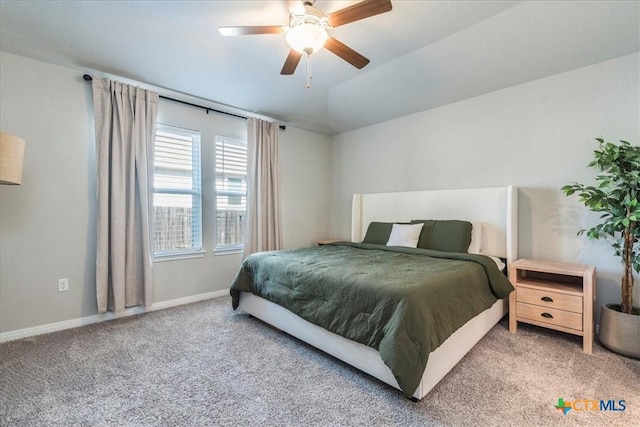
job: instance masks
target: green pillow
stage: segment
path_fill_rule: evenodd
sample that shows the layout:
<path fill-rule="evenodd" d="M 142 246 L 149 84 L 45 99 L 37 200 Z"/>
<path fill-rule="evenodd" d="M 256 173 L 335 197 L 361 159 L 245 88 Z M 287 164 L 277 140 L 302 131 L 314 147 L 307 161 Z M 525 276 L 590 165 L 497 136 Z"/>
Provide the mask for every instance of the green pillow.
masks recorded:
<path fill-rule="evenodd" d="M 471 241 L 472 224 L 468 221 L 454 220 L 412 220 L 410 224 L 424 223 L 423 229 L 418 244 L 418 248 L 429 249 L 450 252 L 459 252 L 466 253 Z"/>
<path fill-rule="evenodd" d="M 394 223 L 378 222 L 371 222 L 368 227 L 364 238 L 362 242 L 363 243 L 377 244 L 384 245 L 388 242 L 392 229 Z"/>

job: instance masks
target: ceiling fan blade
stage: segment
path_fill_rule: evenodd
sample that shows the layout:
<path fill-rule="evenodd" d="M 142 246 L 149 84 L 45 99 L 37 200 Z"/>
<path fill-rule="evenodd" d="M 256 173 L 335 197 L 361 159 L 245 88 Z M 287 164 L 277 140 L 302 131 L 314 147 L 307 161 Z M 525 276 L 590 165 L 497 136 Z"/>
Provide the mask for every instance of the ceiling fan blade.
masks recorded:
<path fill-rule="evenodd" d="M 365 57 L 336 39 L 329 36 L 324 46 L 325 48 L 338 56 L 355 67 L 361 69 L 367 65 L 370 61 Z"/>
<path fill-rule="evenodd" d="M 219 27 L 219 32 L 224 36 L 256 35 L 263 34 L 284 34 L 286 28 L 282 26 L 225 26 L 223 27 Z"/>
<path fill-rule="evenodd" d="M 295 71 L 300 60 L 302 56 L 302 54 L 293 49 L 291 49 L 287 57 L 280 74 L 283 75 L 292 75 Z"/>
<path fill-rule="evenodd" d="M 390 0 L 366 0 L 348 7 L 329 14 L 327 16 L 329 22 L 332 27 L 336 27 L 383 13 L 387 12 L 392 10 L 392 5 Z"/>

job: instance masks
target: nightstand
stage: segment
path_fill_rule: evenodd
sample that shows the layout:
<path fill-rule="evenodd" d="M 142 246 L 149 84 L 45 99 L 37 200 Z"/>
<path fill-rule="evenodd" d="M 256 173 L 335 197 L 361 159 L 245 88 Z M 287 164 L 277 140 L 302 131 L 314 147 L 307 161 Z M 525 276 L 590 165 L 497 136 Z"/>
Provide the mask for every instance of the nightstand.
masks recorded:
<path fill-rule="evenodd" d="M 594 333 L 594 305 L 596 294 L 596 270 L 594 266 L 543 261 L 522 259 L 509 264 L 509 279 L 515 288 L 509 298 L 509 331 L 516 334 L 518 321 L 557 330 L 583 337 L 583 352 L 592 353 Z"/>
<path fill-rule="evenodd" d="M 335 239 L 327 239 L 323 240 L 318 240 L 316 244 L 318 245 L 316 246 L 320 246 L 335 242 L 343 241 L 345 240 Z"/>

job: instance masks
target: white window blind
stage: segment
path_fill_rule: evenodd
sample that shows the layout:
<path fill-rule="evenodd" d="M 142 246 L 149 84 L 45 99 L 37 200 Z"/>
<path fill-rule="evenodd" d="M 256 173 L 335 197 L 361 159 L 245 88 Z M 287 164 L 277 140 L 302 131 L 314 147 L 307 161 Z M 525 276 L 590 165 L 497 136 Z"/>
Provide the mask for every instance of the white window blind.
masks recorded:
<path fill-rule="evenodd" d="M 228 250 L 241 249 L 244 244 L 246 216 L 247 168 L 247 146 L 246 141 L 216 135 L 216 162 L 215 166 L 216 178 L 216 250 Z"/>
<path fill-rule="evenodd" d="M 202 251 L 201 237 L 201 182 L 200 159 L 200 132 L 164 125 L 157 125 L 154 156 L 154 255 L 163 255 L 179 254 Z"/>

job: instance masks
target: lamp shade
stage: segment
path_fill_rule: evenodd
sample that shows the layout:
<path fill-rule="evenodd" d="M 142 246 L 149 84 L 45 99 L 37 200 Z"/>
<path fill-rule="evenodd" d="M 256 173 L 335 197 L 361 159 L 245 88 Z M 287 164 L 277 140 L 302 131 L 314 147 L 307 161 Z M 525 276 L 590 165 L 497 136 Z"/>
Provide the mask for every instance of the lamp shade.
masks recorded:
<path fill-rule="evenodd" d="M 17 185 L 22 183 L 22 177 L 24 156 L 25 142 L 24 140 L 16 136 L 2 132 L 0 132 L 0 184 L 8 184 Z"/>
<path fill-rule="evenodd" d="M 286 39 L 291 48 L 301 53 L 309 55 L 318 51 L 323 47 L 328 37 L 326 30 L 321 26 L 310 23 L 302 23 L 289 29 L 286 35 Z"/>

